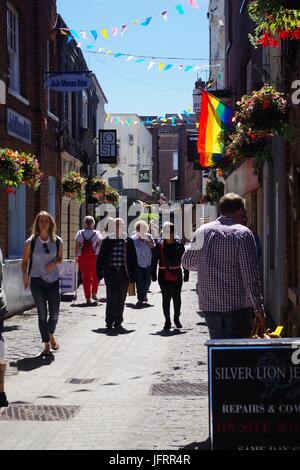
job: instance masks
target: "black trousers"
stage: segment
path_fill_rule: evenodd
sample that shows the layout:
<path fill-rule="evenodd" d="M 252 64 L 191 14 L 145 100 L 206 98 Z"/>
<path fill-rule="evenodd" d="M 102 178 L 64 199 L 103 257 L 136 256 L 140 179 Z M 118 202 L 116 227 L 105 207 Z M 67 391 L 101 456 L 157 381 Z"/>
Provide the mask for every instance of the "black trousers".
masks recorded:
<path fill-rule="evenodd" d="M 110 268 L 105 274 L 105 279 L 107 296 L 106 313 L 106 324 L 110 326 L 120 326 L 123 321 L 123 314 L 125 305 L 125 301 L 127 296 L 129 281 L 125 268 L 118 269 L 114 268 Z"/>
<path fill-rule="evenodd" d="M 163 312 L 166 320 L 170 321 L 170 308 L 171 300 L 173 300 L 174 312 L 174 319 L 179 319 L 181 311 L 181 298 L 182 282 L 182 278 L 177 282 L 171 282 L 165 281 L 161 278 L 159 279 L 159 283 L 161 290 L 162 294 L 162 298 Z"/>

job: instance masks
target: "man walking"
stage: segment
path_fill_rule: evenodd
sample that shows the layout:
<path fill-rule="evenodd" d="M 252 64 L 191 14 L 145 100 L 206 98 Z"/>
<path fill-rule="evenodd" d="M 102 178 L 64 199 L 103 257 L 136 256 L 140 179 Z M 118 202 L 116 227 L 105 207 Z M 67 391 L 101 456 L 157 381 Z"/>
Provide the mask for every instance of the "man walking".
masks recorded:
<path fill-rule="evenodd" d="M 263 326 L 265 322 L 265 315 L 259 281 L 256 245 L 252 232 L 242 224 L 245 217 L 245 202 L 238 194 L 228 193 L 220 201 L 219 208 L 221 216 L 214 222 L 201 226 L 194 234 L 192 241 L 184 255 L 182 263 L 185 269 L 198 272 L 198 290 L 199 306 L 205 316 L 211 339 L 221 339 L 246 338 L 250 336 L 254 323 L 254 319 Z"/>
<path fill-rule="evenodd" d="M 115 226 L 115 233 L 109 234 L 107 238 L 103 240 L 102 245 L 97 260 L 97 271 L 98 279 L 104 277 L 106 285 L 107 296 L 106 313 L 106 325 L 108 329 L 112 328 L 119 329 L 123 321 L 123 314 L 129 282 L 136 282 L 137 272 L 137 259 L 136 252 L 133 240 L 128 237 L 124 230 L 124 223 L 123 219 L 118 218 L 114 220 Z"/>

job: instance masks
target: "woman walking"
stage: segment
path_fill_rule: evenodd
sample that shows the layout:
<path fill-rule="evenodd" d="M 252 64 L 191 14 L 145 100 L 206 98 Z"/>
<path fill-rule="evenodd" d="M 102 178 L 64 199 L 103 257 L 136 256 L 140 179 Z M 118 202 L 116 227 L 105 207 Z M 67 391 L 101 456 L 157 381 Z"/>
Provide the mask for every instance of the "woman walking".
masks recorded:
<path fill-rule="evenodd" d="M 184 280 L 182 275 L 181 260 L 185 250 L 183 243 L 174 236 L 175 229 L 173 224 L 166 222 L 163 227 L 162 238 L 157 244 L 153 253 L 152 274 L 152 281 L 157 281 L 157 265 L 159 261 L 159 271 L 158 280 L 162 293 L 163 307 L 163 311 L 165 318 L 164 330 L 170 330 L 171 326 L 170 305 L 173 299 L 174 311 L 174 323 L 177 328 L 183 328 L 179 318 L 181 313 L 181 293 L 183 281 L 185 282 L 189 280 L 189 272 L 184 270 Z"/>
<path fill-rule="evenodd" d="M 98 301 L 97 293 L 99 285 L 99 281 L 97 277 L 96 264 L 97 256 L 99 252 L 102 238 L 99 231 L 94 230 L 95 222 L 94 218 L 91 216 L 86 216 L 84 222 L 85 222 L 85 226 L 84 230 L 80 230 L 75 237 L 76 243 L 75 251 L 78 258 L 79 267 L 82 277 L 83 287 L 87 305 L 91 305 L 91 296 L 93 300 Z"/>
<path fill-rule="evenodd" d="M 24 249 L 22 262 L 23 282 L 25 289 L 29 286 L 37 307 L 38 315 L 39 328 L 44 348 L 41 355 L 50 355 L 51 349 L 58 350 L 59 346 L 54 336 L 58 320 L 60 303 L 59 282 L 59 274 L 57 266 L 62 262 L 62 248 L 63 242 L 61 238 L 56 235 L 56 225 L 53 218 L 49 213 L 42 211 L 37 216 L 33 225 L 31 237 L 26 240 Z"/>
<path fill-rule="evenodd" d="M 136 251 L 138 263 L 137 276 L 137 293 L 138 301 L 136 305 L 137 308 L 142 307 L 144 302 L 148 302 L 148 298 L 147 295 L 151 284 L 152 268 L 152 250 L 154 249 L 155 245 L 152 235 L 149 232 L 149 228 L 148 224 L 144 221 L 140 220 L 135 225 L 135 229 L 136 231 L 132 238 L 133 239 Z"/>

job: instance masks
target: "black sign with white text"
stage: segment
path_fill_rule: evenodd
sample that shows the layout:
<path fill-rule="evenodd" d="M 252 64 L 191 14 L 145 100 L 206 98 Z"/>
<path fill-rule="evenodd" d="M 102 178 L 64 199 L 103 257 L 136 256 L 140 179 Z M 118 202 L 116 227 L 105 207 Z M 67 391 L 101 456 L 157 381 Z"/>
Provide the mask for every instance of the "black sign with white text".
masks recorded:
<path fill-rule="evenodd" d="M 150 181 L 150 170 L 140 170 L 139 175 L 139 182 L 142 183 L 149 183 Z"/>
<path fill-rule="evenodd" d="M 116 130 L 99 130 L 99 164 L 117 164 L 117 135 Z"/>
<path fill-rule="evenodd" d="M 248 344 L 236 346 L 233 341 L 225 340 L 222 345 L 216 345 L 219 341 L 211 341 L 207 343 L 209 348 L 210 420 L 210 429 L 211 445 L 213 450 L 300 450 L 300 339 L 298 347 L 292 340 L 280 340 L 275 344 L 268 344 L 266 340 L 248 340 Z"/>

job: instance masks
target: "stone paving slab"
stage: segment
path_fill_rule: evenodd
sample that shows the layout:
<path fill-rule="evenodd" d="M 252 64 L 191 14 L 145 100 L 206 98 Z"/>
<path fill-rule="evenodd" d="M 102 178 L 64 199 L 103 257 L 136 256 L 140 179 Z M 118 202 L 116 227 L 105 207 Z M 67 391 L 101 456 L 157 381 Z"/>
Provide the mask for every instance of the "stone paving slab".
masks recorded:
<path fill-rule="evenodd" d="M 34 358 L 40 348 L 36 314 L 32 311 L 25 316 L 15 317 L 7 321 L 5 336 L 8 359 L 15 367 L 9 367 L 6 383 L 7 395 L 11 403 L 45 406 L 73 406 L 81 408 L 72 419 L 56 422 L 0 421 L 0 449 L 103 449 L 116 450 L 161 449 L 174 450 L 187 447 L 193 443 L 206 441 L 208 437 L 208 396 L 187 395 L 183 396 L 151 395 L 151 387 L 155 384 L 175 384 L 182 383 L 207 385 L 207 354 L 205 342 L 208 338 L 208 332 L 204 322 L 197 313 L 197 298 L 194 291 L 195 279 L 193 274 L 189 283 L 184 284 L 182 314 L 183 330 L 173 330 L 169 334 L 162 331 L 164 321 L 161 305 L 161 295 L 157 284 L 152 284 L 149 299 L 151 307 L 139 310 L 126 307 L 124 327 L 128 330 L 127 334 L 108 334 L 105 328 L 105 303 L 97 307 L 72 307 L 67 302 L 62 304 L 63 310 L 56 333 L 62 348 L 49 359 Z M 69 383 L 73 379 L 93 381 L 89 383 Z M 127 304 L 135 304 L 135 297 L 127 297 Z M 81 291 L 77 304 L 83 301 Z"/>

